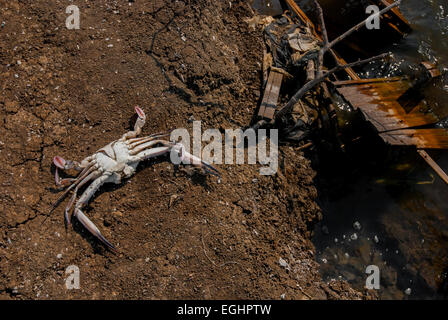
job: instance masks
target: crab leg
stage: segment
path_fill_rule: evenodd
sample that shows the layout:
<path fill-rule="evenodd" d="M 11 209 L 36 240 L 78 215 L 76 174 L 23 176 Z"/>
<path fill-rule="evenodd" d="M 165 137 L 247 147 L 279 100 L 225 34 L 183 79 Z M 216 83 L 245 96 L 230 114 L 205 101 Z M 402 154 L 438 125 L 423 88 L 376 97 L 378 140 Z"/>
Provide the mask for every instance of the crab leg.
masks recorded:
<path fill-rule="evenodd" d="M 76 178 L 76 181 L 65 190 L 63 194 L 59 197 L 53 205 L 51 211 L 50 209 L 50 214 L 51 214 L 67 195 L 71 189 L 72 190 L 75 186 L 76 188 L 77 183 L 81 182 L 82 180 L 83 179 L 94 170 L 98 168 L 97 167 L 96 165 L 92 165 L 92 166 L 88 168 L 84 174 L 80 174 L 78 178 Z"/>
<path fill-rule="evenodd" d="M 182 144 L 177 144 L 174 150 L 178 150 L 179 151 L 180 159 L 184 164 L 190 164 L 194 166 L 202 168 L 209 173 L 216 176 L 220 177 L 220 172 L 210 164 L 207 162 L 187 152 Z"/>
<path fill-rule="evenodd" d="M 145 150 L 146 149 L 158 144 L 161 144 L 168 147 L 170 146 L 170 142 L 163 140 L 153 140 L 142 144 L 137 148 L 131 148 L 134 149 L 130 151 L 129 154 L 131 155 L 135 155 Z"/>
<path fill-rule="evenodd" d="M 84 192 L 75 205 L 74 214 L 73 214 L 89 232 L 93 235 L 109 248 L 114 251 L 117 249 L 106 239 L 104 237 L 99 230 L 93 223 L 81 210 L 88 202 L 89 200 L 94 194 L 109 178 L 111 174 L 104 174 L 92 182 L 92 183 Z"/>
<path fill-rule="evenodd" d="M 171 147 L 165 146 L 163 147 L 158 147 L 145 150 L 134 156 L 130 156 L 129 159 L 130 162 L 136 162 L 141 161 L 155 157 L 168 153 L 171 149 Z"/>
<path fill-rule="evenodd" d="M 166 136 L 170 134 L 171 134 L 172 130 L 167 131 L 169 132 L 161 132 L 142 137 L 127 139 L 128 143 L 133 143 L 148 139 L 152 138 L 156 138 Z"/>
<path fill-rule="evenodd" d="M 69 216 L 69 212 L 74 203 L 75 202 L 78 190 L 86 183 L 91 180 L 97 178 L 101 175 L 101 173 L 99 170 L 92 172 L 86 177 L 77 185 L 69 202 L 67 206 L 66 207 L 64 215 L 67 225 L 71 224 Z"/>
<path fill-rule="evenodd" d="M 167 133 L 163 134 L 153 136 L 147 137 L 146 137 L 136 142 L 129 144 L 129 148 L 132 149 L 133 149 L 138 146 L 145 143 L 153 141 L 160 138 L 165 137 L 170 135 L 170 133 Z"/>

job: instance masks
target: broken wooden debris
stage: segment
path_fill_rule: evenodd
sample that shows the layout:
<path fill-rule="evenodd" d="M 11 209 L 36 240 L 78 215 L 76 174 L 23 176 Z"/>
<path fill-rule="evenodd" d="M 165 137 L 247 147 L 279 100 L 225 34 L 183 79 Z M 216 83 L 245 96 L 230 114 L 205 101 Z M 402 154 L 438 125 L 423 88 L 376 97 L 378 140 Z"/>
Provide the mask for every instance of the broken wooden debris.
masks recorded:
<path fill-rule="evenodd" d="M 417 151 L 420 155 L 431 167 L 439 176 L 447 185 L 448 183 L 448 176 L 444 171 L 429 155 L 426 151 L 422 150 L 417 150 Z"/>
<path fill-rule="evenodd" d="M 322 36 L 317 33 L 314 25 L 307 15 L 305 14 L 295 2 L 294 0 L 285 0 L 286 3 L 292 10 L 297 16 L 300 20 L 303 23 L 308 26 L 313 36 L 320 40 L 320 41 L 324 41 L 323 40 Z M 344 59 L 339 56 L 333 49 L 330 49 L 330 51 L 338 62 L 338 64 L 342 65 L 346 65 L 347 63 Z M 356 73 L 352 68 L 348 67 L 344 69 L 347 74 L 353 79 L 359 79 L 358 75 Z"/>
<path fill-rule="evenodd" d="M 278 101 L 281 85 L 282 84 L 283 74 L 279 72 L 271 70 L 264 93 L 263 99 L 259 109 L 258 116 L 261 120 L 262 119 L 269 121 L 273 120 Z"/>
<path fill-rule="evenodd" d="M 320 77 L 308 82 L 300 89 L 295 93 L 286 105 L 279 109 L 276 113 L 276 118 L 279 119 L 292 110 L 293 106 L 310 90 L 325 80 L 330 76 L 335 73 L 339 71 L 368 63 L 376 60 L 383 59 L 390 54 L 386 53 L 374 57 L 363 60 L 361 60 L 344 65 L 339 65 L 328 71 Z"/>

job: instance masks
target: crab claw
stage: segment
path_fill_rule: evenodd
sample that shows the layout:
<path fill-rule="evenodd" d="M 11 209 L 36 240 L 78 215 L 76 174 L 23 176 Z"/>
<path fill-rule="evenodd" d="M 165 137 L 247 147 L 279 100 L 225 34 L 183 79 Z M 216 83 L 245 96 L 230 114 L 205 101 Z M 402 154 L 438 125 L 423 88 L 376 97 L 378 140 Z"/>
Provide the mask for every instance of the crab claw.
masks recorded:
<path fill-rule="evenodd" d="M 136 113 L 137 113 L 139 118 L 143 120 L 147 119 L 146 118 L 146 116 L 143 110 L 138 106 L 136 106 L 135 109 Z"/>
<path fill-rule="evenodd" d="M 79 209 L 75 209 L 74 215 L 76 216 L 76 217 L 87 230 L 105 245 L 110 249 L 115 252 L 118 250 L 103 236 L 99 230 L 93 223 L 90 219 L 87 218 L 83 212 Z"/>
<path fill-rule="evenodd" d="M 207 162 L 187 152 L 182 144 L 176 144 L 177 149 L 178 147 L 179 157 L 183 164 L 184 163 L 186 164 L 190 164 L 194 166 L 199 167 L 203 169 L 208 173 L 217 176 L 217 177 L 221 177 L 220 172 L 210 164 Z"/>
<path fill-rule="evenodd" d="M 66 167 L 66 160 L 59 156 L 55 156 L 53 159 L 53 164 L 54 162 L 55 166 L 61 169 L 65 169 Z"/>

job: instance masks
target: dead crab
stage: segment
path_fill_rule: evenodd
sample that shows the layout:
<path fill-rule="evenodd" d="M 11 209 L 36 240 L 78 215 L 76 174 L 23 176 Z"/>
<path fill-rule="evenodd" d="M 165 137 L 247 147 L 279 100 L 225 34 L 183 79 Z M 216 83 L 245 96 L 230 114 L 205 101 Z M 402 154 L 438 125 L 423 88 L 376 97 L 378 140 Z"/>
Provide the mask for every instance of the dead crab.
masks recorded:
<path fill-rule="evenodd" d="M 162 133 L 141 137 L 137 137 L 141 132 L 145 122 L 146 116 L 141 108 L 135 107 L 138 117 L 133 130 L 124 134 L 121 138 L 110 143 L 93 154 L 80 162 L 66 160 L 58 156 L 54 157 L 53 162 L 56 167 L 55 178 L 56 185 L 62 187 L 68 187 L 54 205 L 52 212 L 72 189 L 74 193 L 65 209 L 65 220 L 68 226 L 71 221 L 70 212 L 74 204 L 73 216 L 77 218 L 85 228 L 110 249 L 115 250 L 114 246 L 105 238 L 94 224 L 81 210 L 101 186 L 106 183 L 120 184 L 122 178 L 129 178 L 135 173 L 139 162 L 175 151 L 182 163 L 189 164 L 205 169 L 209 173 L 219 176 L 219 172 L 208 163 L 186 152 L 182 144 L 160 139 L 166 137 L 170 133 Z M 66 170 L 72 168 L 80 172 L 76 178 L 60 179 L 58 172 L 58 168 Z M 87 183 L 90 184 L 76 202 L 78 190 Z"/>

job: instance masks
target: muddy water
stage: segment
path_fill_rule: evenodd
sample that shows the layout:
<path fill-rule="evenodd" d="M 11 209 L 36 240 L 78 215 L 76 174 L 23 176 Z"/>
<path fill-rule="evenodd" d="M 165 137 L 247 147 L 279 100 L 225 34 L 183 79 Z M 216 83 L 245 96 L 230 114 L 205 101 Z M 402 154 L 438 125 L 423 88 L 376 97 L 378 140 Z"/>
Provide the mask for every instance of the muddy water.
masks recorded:
<path fill-rule="evenodd" d="M 249 0 L 252 6 L 256 9 L 259 14 L 266 15 L 276 16 L 277 15 L 282 14 L 283 11 L 280 4 L 278 0 Z"/>
<path fill-rule="evenodd" d="M 399 150 L 391 148 L 385 151 L 366 151 L 367 158 L 350 159 L 348 168 L 341 164 L 343 179 L 330 173 L 321 177 L 327 192 L 320 192 L 320 203 L 324 211 L 324 221 L 317 227 L 314 241 L 319 253 L 318 258 L 321 262 L 321 270 L 325 279 L 340 278 L 347 280 L 360 289 L 364 287 L 367 276 L 364 271 L 368 265 L 378 265 L 381 274 L 379 296 L 384 299 L 444 299 L 446 292 L 446 273 L 448 265 L 448 204 L 446 196 L 448 188 L 412 150 Z M 415 64 L 423 60 L 436 62 L 442 70 L 448 66 L 447 52 L 448 48 L 447 37 L 448 27 L 447 12 L 448 6 L 445 1 L 404 0 L 401 10 L 411 23 L 414 31 L 404 39 L 383 50 L 391 50 L 398 61 L 386 70 L 369 69 L 370 75 L 411 74 Z M 426 90 L 428 106 L 442 119 L 448 115 L 447 80 L 443 79 Z M 443 152 L 430 152 L 444 169 L 448 170 L 448 153 Z M 343 15 L 351 14 L 346 2 L 338 14 Z M 342 192 L 331 192 L 336 188 Z M 365 162 L 360 165 L 356 160 Z"/>
<path fill-rule="evenodd" d="M 324 220 L 316 227 L 314 239 L 323 277 L 327 279 L 345 279 L 358 289 L 364 289 L 367 276 L 365 272 L 367 265 L 375 265 L 379 267 L 381 277 L 379 295 L 383 299 L 440 299 L 446 297 L 447 290 L 448 252 L 448 188 L 412 150 L 388 148 L 367 139 L 359 145 L 356 155 L 321 155 L 318 164 L 319 203 L 323 210 Z M 404 39 L 379 51 L 393 51 L 397 61 L 385 70 L 374 67 L 366 70 L 366 74 L 380 76 L 411 73 L 415 69 L 414 65 L 422 60 L 436 62 L 442 70 L 448 67 L 448 18 L 448 5 L 445 0 L 404 0 L 400 9 L 410 22 L 414 31 Z M 429 107 L 442 119 L 448 116 L 448 80 L 443 78 L 425 91 Z M 354 22 L 351 7 L 360 1 L 320 0 L 326 14 L 347 22 L 347 28 L 365 17 L 361 16 Z M 448 169 L 448 151 L 430 152 L 442 168 Z M 254 5 L 268 9 L 268 15 L 276 1 L 271 1 L 269 7 L 265 7 L 266 2 L 260 0 Z M 311 8 L 310 1 L 296 1 L 306 10 Z M 332 159 L 327 162 L 321 158 Z"/>

